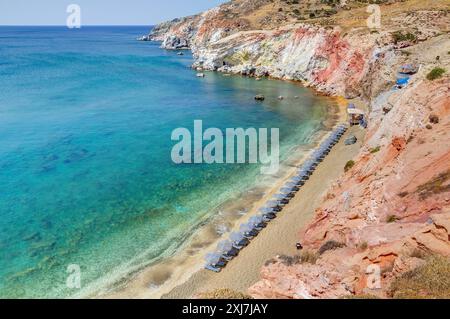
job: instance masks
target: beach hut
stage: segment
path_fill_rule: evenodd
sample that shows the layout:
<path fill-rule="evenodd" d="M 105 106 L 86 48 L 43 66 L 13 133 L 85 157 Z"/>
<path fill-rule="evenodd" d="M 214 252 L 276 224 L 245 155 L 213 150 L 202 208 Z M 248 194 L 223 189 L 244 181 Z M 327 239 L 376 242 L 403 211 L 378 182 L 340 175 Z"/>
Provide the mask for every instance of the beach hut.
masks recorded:
<path fill-rule="evenodd" d="M 364 111 L 356 108 L 354 109 L 347 109 L 348 119 L 350 125 L 359 125 L 361 120 L 364 119 Z"/>
<path fill-rule="evenodd" d="M 406 74 L 411 75 L 417 73 L 419 68 L 415 65 L 411 64 L 405 64 L 400 67 L 399 72 L 401 74 Z"/>

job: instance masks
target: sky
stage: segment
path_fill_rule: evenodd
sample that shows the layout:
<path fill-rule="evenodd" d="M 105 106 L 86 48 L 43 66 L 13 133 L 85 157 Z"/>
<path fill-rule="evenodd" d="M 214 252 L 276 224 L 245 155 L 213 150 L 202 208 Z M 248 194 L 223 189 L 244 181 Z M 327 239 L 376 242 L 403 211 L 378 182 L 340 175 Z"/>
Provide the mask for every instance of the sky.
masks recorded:
<path fill-rule="evenodd" d="M 81 12 L 81 25 L 151 25 L 178 17 L 194 14 L 216 6 L 221 3 L 226 2 L 225 0 L 0 0 L 0 25 L 65 25 L 68 17 L 71 13 L 67 13 L 67 7 L 72 4 L 79 5 Z"/>

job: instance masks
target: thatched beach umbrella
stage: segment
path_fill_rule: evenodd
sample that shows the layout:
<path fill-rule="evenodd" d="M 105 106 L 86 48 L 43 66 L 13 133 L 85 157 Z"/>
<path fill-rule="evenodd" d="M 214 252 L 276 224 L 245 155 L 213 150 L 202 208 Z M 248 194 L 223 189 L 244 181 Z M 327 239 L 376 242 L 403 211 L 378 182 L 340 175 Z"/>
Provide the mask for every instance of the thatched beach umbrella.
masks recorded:
<path fill-rule="evenodd" d="M 278 200 L 285 200 L 287 199 L 285 194 L 274 194 L 276 195 L 272 196 Z"/>
<path fill-rule="evenodd" d="M 297 183 L 289 181 L 290 182 L 287 182 L 284 186 L 288 188 L 292 188 L 297 187 Z"/>
<path fill-rule="evenodd" d="M 289 194 L 293 192 L 293 191 L 292 187 L 283 187 L 280 189 L 280 193 L 287 194 Z"/>
<path fill-rule="evenodd" d="M 230 239 L 233 243 L 237 243 L 243 239 L 244 237 L 245 236 L 241 233 L 239 232 L 232 232 L 229 237 Z"/>
<path fill-rule="evenodd" d="M 267 207 L 263 207 L 259 209 L 260 212 L 265 214 L 269 213 L 273 213 L 273 208 Z"/>
<path fill-rule="evenodd" d="M 242 223 L 239 230 L 244 234 L 250 232 L 252 229 L 253 231 L 253 225 L 252 225 L 248 223 L 244 223 L 243 225 Z"/>
<path fill-rule="evenodd" d="M 279 206 L 280 204 L 281 203 L 277 200 L 270 200 L 266 202 L 266 206 L 270 208 L 274 208 Z"/>
<path fill-rule="evenodd" d="M 258 215 L 254 216 L 253 216 L 249 219 L 249 223 L 253 225 L 254 226 L 255 226 L 261 223 L 262 221 L 262 216 Z"/>
<path fill-rule="evenodd" d="M 216 253 L 207 253 L 205 257 L 206 262 L 213 265 L 219 262 L 221 258 L 221 255 Z"/>
<path fill-rule="evenodd" d="M 217 253 L 222 254 L 224 254 L 228 252 L 232 249 L 232 242 L 228 240 L 222 240 L 224 241 L 220 241 L 217 245 Z"/>

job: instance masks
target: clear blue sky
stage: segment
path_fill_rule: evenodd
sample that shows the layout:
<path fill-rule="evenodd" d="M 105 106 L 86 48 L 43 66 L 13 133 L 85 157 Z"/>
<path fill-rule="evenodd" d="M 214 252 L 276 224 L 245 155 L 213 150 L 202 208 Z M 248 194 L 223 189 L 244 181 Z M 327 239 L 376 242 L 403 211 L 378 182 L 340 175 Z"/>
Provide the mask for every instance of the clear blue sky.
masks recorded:
<path fill-rule="evenodd" d="M 213 7 L 221 3 L 226 2 L 225 0 L 0 0 L 0 25 L 65 25 L 68 14 L 65 10 L 69 4 L 78 4 L 81 8 L 81 21 L 82 25 L 149 25 L 158 23 L 167 20 L 200 12 Z"/>

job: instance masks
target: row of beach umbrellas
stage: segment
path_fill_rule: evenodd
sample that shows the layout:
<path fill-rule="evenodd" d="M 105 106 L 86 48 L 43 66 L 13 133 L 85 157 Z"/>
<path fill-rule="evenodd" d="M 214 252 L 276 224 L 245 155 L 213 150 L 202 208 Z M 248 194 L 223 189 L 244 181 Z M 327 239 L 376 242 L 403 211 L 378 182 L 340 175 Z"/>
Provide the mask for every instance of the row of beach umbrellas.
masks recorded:
<path fill-rule="evenodd" d="M 220 272 L 221 269 L 226 266 L 227 262 L 237 256 L 240 250 L 247 246 L 252 238 L 256 237 L 261 230 L 266 227 L 267 223 L 274 219 L 283 208 L 292 199 L 313 173 L 318 165 L 328 154 L 331 150 L 339 141 L 348 128 L 344 123 L 336 127 L 325 140 L 321 143 L 301 166 L 293 177 L 281 187 L 278 193 L 273 196 L 273 199 L 267 201 L 265 206 L 259 209 L 259 215 L 250 217 L 248 221 L 240 225 L 239 231 L 232 232 L 228 239 L 220 241 L 217 246 L 215 252 L 209 253 L 205 256 L 206 263 L 205 268 L 215 272 Z"/>

